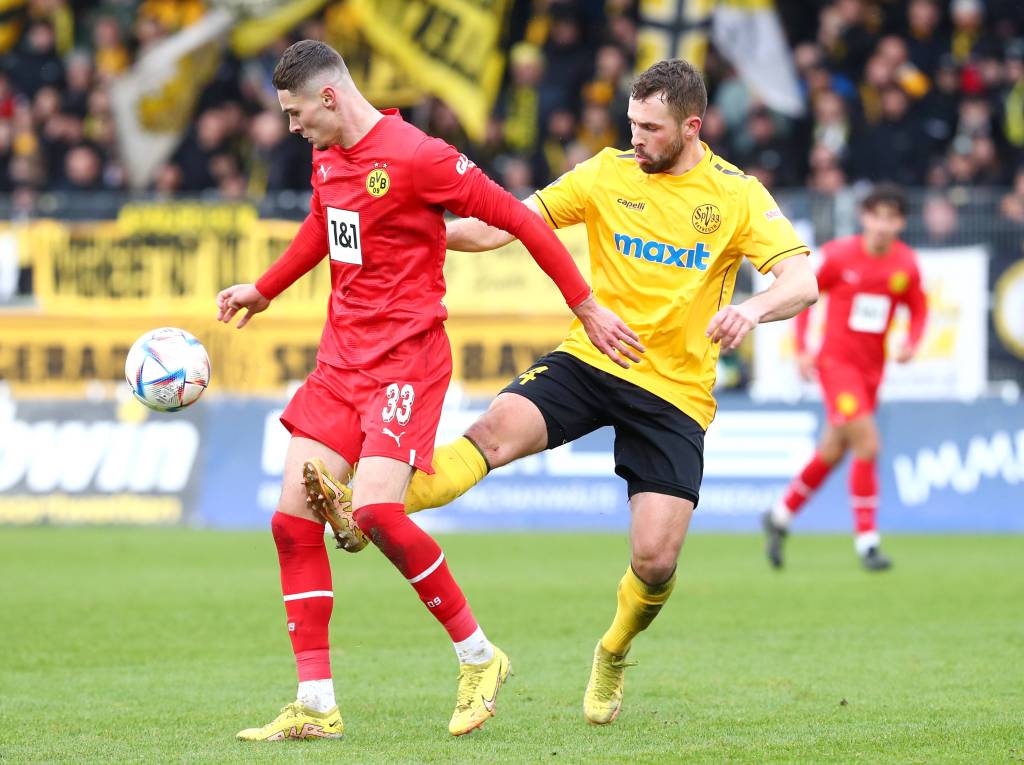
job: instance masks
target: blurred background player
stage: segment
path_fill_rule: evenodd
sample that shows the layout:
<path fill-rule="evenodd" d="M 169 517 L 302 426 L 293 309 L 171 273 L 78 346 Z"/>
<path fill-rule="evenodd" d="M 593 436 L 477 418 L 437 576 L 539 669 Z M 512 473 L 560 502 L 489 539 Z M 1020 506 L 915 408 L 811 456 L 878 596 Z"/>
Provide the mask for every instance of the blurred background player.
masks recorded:
<path fill-rule="evenodd" d="M 862 200 L 860 219 L 864 233 L 828 242 L 822 248 L 824 260 L 817 274 L 818 289 L 828 296 L 822 343 L 816 357 L 807 350 L 808 311 L 801 313 L 796 322 L 798 362 L 801 377 L 810 381 L 817 374 L 829 420 L 815 454 L 764 518 L 767 558 L 776 569 L 783 566 L 783 543 L 792 520 L 847 452 L 853 452 L 849 476 L 849 494 L 854 518 L 856 551 L 866 569 L 875 571 L 889 569 L 891 560 L 881 552 L 876 518 L 879 499 L 876 459 L 879 451 L 879 432 L 873 416 L 886 359 L 886 338 L 898 305 L 905 304 L 910 312 L 909 332 L 894 358 L 904 364 L 914 356 L 925 329 L 927 309 L 915 252 L 898 239 L 906 223 L 906 199 L 896 186 L 879 185 Z"/>
<path fill-rule="evenodd" d="M 462 215 L 474 214 L 518 233 L 602 350 L 626 365 L 624 344 L 636 338 L 614 314 L 596 304 L 589 288 L 563 246 L 546 226 L 451 146 L 404 122 L 394 109 L 380 113 L 358 92 L 339 53 L 321 41 L 303 40 L 284 50 L 272 79 L 291 130 L 314 145 L 311 210 L 288 249 L 255 284 L 232 285 L 218 295 L 219 318 L 227 323 L 244 307 L 239 327 L 329 254 L 333 286 L 316 368 L 289 402 L 280 419 L 291 434 L 285 464 L 282 495 L 271 525 L 280 563 L 282 587 L 299 678 L 298 698 L 265 726 L 241 731 L 237 737 L 248 740 L 342 736 L 343 724 L 334 697 L 327 637 L 334 595 L 322 523 L 306 506 L 301 467 L 306 460 L 319 459 L 346 478 L 358 459 L 360 474 L 353 487 L 355 516 L 363 529 L 409 582 L 452 639 L 461 666 L 457 705 L 448 729 L 454 736 L 470 732 L 493 714 L 496 695 L 510 668 L 507 656 L 486 639 L 434 540 L 406 517 L 402 501 L 413 469 L 429 471 L 435 435 L 452 367 L 450 347 L 444 328 L 444 207 Z"/>
<path fill-rule="evenodd" d="M 703 470 L 703 438 L 717 407 L 712 393 L 720 350 L 733 350 L 758 323 L 790 318 L 815 301 L 817 293 L 804 244 L 761 183 L 714 154 L 698 137 L 708 99 L 701 73 L 679 59 L 657 62 L 633 83 L 628 109 L 633 152 L 607 148 L 530 197 L 525 204 L 555 229 L 585 223 L 591 248 L 591 277 L 598 298 L 629 319 L 646 348 L 642 362 L 627 368 L 592 350 L 577 322 L 561 346 L 512 380 L 462 438 L 437 449 L 433 475 L 417 474 L 405 498 L 407 513 L 448 503 L 478 483 L 488 471 L 525 456 L 568 443 L 606 425 L 615 428 L 615 472 L 626 481 L 631 511 L 631 561 L 619 584 L 615 619 L 596 647 L 583 705 L 586 720 L 594 724 L 612 723 L 621 707 L 626 660 L 633 638 L 650 625 L 674 589 L 677 562 L 698 497 Z M 503 246 L 515 237 L 477 220 L 462 220 L 447 225 L 449 249 L 481 252 Z M 776 277 L 770 288 L 737 305 L 730 305 L 737 270 L 744 257 L 762 272 Z"/>

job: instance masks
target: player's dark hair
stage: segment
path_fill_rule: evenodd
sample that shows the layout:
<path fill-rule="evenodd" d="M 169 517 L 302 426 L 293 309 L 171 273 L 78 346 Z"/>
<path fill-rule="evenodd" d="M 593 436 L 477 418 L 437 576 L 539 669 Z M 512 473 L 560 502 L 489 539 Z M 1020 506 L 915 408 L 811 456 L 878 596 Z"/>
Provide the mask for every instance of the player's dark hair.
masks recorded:
<path fill-rule="evenodd" d="M 657 62 L 642 73 L 634 80 L 630 96 L 637 100 L 645 100 L 652 96 L 657 96 L 668 106 L 679 124 L 690 116 L 695 115 L 703 119 L 707 106 L 707 93 L 702 73 L 685 60 L 679 59 L 670 59 Z"/>
<path fill-rule="evenodd" d="M 319 41 L 306 39 L 290 45 L 282 54 L 273 72 L 272 82 L 275 89 L 297 92 L 304 88 L 314 77 L 326 71 L 334 69 L 346 74 L 347 68 L 341 55 L 329 45 Z"/>
<path fill-rule="evenodd" d="M 901 188 L 892 183 L 880 183 L 873 188 L 864 198 L 861 202 L 861 210 L 872 211 L 879 205 L 889 205 L 895 208 L 902 217 L 906 217 L 908 209 L 907 199 Z"/>

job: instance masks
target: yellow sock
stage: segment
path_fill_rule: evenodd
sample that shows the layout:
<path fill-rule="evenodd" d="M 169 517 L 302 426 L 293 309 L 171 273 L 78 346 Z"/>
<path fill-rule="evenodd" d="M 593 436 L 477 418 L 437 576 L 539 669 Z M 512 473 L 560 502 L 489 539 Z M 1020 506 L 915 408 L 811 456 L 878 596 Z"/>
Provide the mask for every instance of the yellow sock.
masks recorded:
<path fill-rule="evenodd" d="M 617 608 L 615 617 L 611 625 L 600 641 L 602 645 L 609 652 L 621 656 L 626 654 L 634 637 L 649 626 L 671 594 L 675 585 L 676 577 L 674 573 L 670 579 L 663 583 L 655 585 L 649 585 L 638 577 L 630 566 L 620 581 L 617 594 Z"/>
<path fill-rule="evenodd" d="M 433 475 L 428 475 L 420 471 L 415 471 L 405 498 L 405 510 L 407 514 L 430 508 L 446 505 L 463 494 L 484 478 L 490 468 L 479 449 L 467 437 L 463 436 L 453 442 L 436 448 L 432 459 Z"/>

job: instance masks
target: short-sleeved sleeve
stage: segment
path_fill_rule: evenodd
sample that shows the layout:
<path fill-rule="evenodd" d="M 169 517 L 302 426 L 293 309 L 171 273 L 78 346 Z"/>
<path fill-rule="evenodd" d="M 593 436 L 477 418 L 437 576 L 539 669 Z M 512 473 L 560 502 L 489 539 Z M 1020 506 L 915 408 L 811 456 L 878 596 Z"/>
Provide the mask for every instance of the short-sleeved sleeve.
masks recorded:
<path fill-rule="evenodd" d="M 602 156 L 598 154 L 565 173 L 546 187 L 533 193 L 543 217 L 554 228 L 561 228 L 583 222 L 585 218 L 586 203 L 598 175 Z"/>
<path fill-rule="evenodd" d="M 779 208 L 772 196 L 759 181 L 752 179 L 745 184 L 745 190 L 741 193 L 740 202 L 743 213 L 742 222 L 737 231 L 735 245 L 742 254 L 747 257 L 759 272 L 766 273 L 779 262 L 787 257 L 809 252 L 809 248 L 800 238 L 792 225 Z"/>

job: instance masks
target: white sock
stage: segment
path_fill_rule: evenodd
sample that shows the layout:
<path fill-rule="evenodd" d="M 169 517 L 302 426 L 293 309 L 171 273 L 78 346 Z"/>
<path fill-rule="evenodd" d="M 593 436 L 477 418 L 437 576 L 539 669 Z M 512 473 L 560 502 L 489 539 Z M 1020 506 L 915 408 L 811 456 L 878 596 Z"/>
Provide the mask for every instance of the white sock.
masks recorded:
<path fill-rule="evenodd" d="M 781 498 L 773 505 L 771 512 L 771 517 L 774 523 L 781 528 L 788 529 L 793 516 L 792 512 L 785 504 Z"/>
<path fill-rule="evenodd" d="M 300 682 L 298 685 L 297 700 L 308 708 L 320 713 L 324 713 L 332 709 L 336 706 L 333 683 L 331 678 Z"/>
<path fill-rule="evenodd" d="M 872 531 L 858 533 L 855 538 L 855 550 L 859 556 L 864 556 L 870 548 L 880 546 L 880 536 L 877 530 Z"/>
<path fill-rule="evenodd" d="M 480 626 L 465 640 L 453 643 L 460 664 L 482 664 L 491 660 L 494 656 L 493 647 L 486 637 Z"/>

